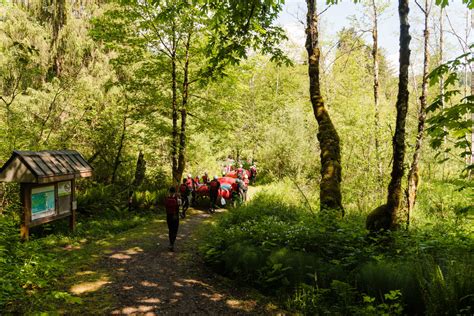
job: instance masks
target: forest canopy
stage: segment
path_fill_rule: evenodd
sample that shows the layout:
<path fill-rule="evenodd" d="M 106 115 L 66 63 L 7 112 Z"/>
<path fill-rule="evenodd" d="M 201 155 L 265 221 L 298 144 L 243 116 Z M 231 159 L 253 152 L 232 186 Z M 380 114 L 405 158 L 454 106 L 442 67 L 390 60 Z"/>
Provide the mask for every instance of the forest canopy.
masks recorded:
<path fill-rule="evenodd" d="M 0 183 L 0 308 L 15 313 L 15 302 L 22 306 L 20 312 L 47 311 L 61 302 L 74 305 L 89 299 L 65 290 L 60 277 L 73 265 L 75 255 L 64 255 L 64 269 L 55 264 L 65 247 L 112 238 L 163 217 L 163 200 L 170 186 L 175 187 L 189 175 L 219 177 L 230 160 L 235 168 L 258 169 L 254 197 L 241 205 L 228 203 L 225 214 L 214 214 L 194 245 L 201 259 L 215 272 L 243 282 L 269 296 L 283 309 L 304 314 L 449 314 L 473 313 L 472 248 L 474 189 L 472 179 L 474 159 L 472 48 L 472 0 L 451 3 L 446 0 L 406 1 L 343 1 L 221 0 L 143 0 L 0 0 L 0 164 L 6 163 L 14 151 L 77 150 L 94 169 L 93 179 L 77 181 L 78 229 L 68 233 L 53 223 L 32 229 L 32 242 L 20 243 L 18 230 L 23 216 L 19 183 Z M 343 19 L 341 12 L 350 5 L 358 9 Z M 32 301 L 42 301 L 37 311 L 27 308 Z M 206 197 L 194 211 L 205 212 Z"/>

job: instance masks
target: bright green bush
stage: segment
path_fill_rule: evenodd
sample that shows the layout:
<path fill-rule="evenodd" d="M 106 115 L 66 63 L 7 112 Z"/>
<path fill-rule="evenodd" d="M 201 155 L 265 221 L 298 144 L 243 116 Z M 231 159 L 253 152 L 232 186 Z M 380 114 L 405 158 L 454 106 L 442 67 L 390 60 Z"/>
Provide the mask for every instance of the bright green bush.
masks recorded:
<path fill-rule="evenodd" d="M 375 238 L 367 236 L 365 228 L 365 215 L 350 211 L 342 221 L 310 212 L 306 201 L 300 198 L 301 194 L 287 182 L 278 186 L 274 185 L 265 187 L 247 204 L 222 215 L 206 234 L 200 250 L 205 260 L 214 268 L 224 274 L 282 298 L 288 308 L 306 314 L 344 314 L 373 315 L 384 314 L 395 315 L 404 313 L 433 315 L 471 312 L 473 295 L 473 280 L 467 276 L 473 275 L 472 255 L 474 247 L 470 233 L 472 229 L 468 219 L 456 214 L 454 204 L 447 206 L 450 220 L 442 221 L 432 216 L 430 221 L 419 221 L 408 231 L 403 230 Z"/>
<path fill-rule="evenodd" d="M 153 212 L 130 212 L 123 200 L 118 199 L 117 195 L 110 196 L 112 189 L 108 186 L 100 186 L 96 187 L 90 187 L 77 196 L 82 209 L 78 214 L 75 232 L 69 232 L 68 228 L 67 219 L 57 221 L 32 228 L 30 241 L 22 243 L 19 239 L 19 220 L 17 214 L 13 212 L 7 212 L 0 216 L 0 311 L 15 312 L 25 312 L 36 306 L 44 306 L 45 302 L 51 302 L 59 304 L 63 302 L 72 303 L 77 303 L 80 299 L 66 292 L 58 291 L 56 285 L 59 278 L 63 277 L 66 272 L 77 266 L 79 258 L 75 258 L 73 254 L 66 256 L 59 248 L 68 245 L 80 245 L 85 242 L 90 243 L 108 237 L 144 224 L 153 216 Z M 84 209 L 88 206 L 92 209 Z"/>

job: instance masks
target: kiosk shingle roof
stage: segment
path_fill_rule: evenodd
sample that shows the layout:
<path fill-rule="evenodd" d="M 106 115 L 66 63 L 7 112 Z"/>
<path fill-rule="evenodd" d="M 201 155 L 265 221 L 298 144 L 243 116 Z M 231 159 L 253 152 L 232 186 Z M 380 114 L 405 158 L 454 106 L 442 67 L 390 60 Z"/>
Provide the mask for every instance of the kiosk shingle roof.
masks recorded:
<path fill-rule="evenodd" d="M 7 182 L 19 182 L 42 183 L 47 183 L 57 181 L 61 181 L 76 178 L 91 176 L 93 169 L 81 155 L 79 152 L 71 150 L 62 150 L 60 151 L 14 151 L 10 158 L 0 170 L 0 181 Z"/>

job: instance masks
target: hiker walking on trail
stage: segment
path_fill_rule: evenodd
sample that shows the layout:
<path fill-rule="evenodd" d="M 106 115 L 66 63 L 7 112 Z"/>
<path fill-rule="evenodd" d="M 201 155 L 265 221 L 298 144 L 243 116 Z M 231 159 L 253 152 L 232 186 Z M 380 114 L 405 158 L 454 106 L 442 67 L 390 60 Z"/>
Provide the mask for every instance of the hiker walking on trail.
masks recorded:
<path fill-rule="evenodd" d="M 245 172 L 243 168 L 243 165 L 241 164 L 239 164 L 239 168 L 237 170 L 237 176 L 239 176 L 243 177 L 244 172 Z"/>
<path fill-rule="evenodd" d="M 185 178 L 183 178 L 183 182 L 182 183 L 179 187 L 179 193 L 181 198 L 182 204 L 182 210 L 181 217 L 184 218 L 185 218 L 187 209 L 189 208 L 189 196 L 191 191 L 189 189 L 187 183 L 187 179 Z"/>
<path fill-rule="evenodd" d="M 167 223 L 169 231 L 169 245 L 168 249 L 171 251 L 174 251 L 174 246 L 178 231 L 179 223 L 179 210 L 180 200 L 178 196 L 174 187 L 171 187 L 169 190 L 168 195 L 165 200 L 165 206 L 167 217 Z"/>
<path fill-rule="evenodd" d="M 237 178 L 235 181 L 237 192 L 239 196 L 241 202 L 242 201 L 243 203 L 244 199 L 244 195 L 246 193 L 244 192 L 245 184 L 242 179 L 242 176 L 240 175 L 239 174 Z"/>
<path fill-rule="evenodd" d="M 253 185 L 254 184 L 256 180 L 257 170 L 256 164 L 254 163 L 250 168 L 250 181 Z"/>
<path fill-rule="evenodd" d="M 243 195 L 243 201 L 246 202 L 247 200 L 247 194 L 249 182 L 248 175 L 245 173 L 243 181 L 244 182 Z"/>
<path fill-rule="evenodd" d="M 193 179 L 191 174 L 188 174 L 186 183 L 191 193 L 192 198 L 191 199 L 191 205 L 194 206 L 196 202 L 196 185 L 197 187 L 195 180 Z"/>
<path fill-rule="evenodd" d="M 214 176 L 213 180 L 210 181 L 209 186 L 210 206 L 210 210 L 209 208 L 210 213 L 214 213 L 216 207 L 219 190 L 221 186 L 218 180 L 218 176 Z"/>

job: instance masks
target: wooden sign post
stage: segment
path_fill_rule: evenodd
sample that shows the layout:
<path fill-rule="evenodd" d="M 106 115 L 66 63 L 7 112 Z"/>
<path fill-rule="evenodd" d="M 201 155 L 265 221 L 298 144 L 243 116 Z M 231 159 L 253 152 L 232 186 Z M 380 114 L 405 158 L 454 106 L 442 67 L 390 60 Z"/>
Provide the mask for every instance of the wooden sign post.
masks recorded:
<path fill-rule="evenodd" d="M 75 225 L 77 204 L 75 190 L 75 178 L 91 177 L 93 169 L 77 151 L 42 151 L 38 152 L 20 151 L 14 151 L 12 156 L 0 170 L 0 181 L 7 182 L 20 182 L 20 197 L 22 205 L 22 219 L 20 233 L 22 240 L 28 240 L 30 227 L 53 221 L 62 218 L 69 217 L 69 228 L 74 231 Z"/>

